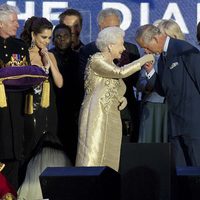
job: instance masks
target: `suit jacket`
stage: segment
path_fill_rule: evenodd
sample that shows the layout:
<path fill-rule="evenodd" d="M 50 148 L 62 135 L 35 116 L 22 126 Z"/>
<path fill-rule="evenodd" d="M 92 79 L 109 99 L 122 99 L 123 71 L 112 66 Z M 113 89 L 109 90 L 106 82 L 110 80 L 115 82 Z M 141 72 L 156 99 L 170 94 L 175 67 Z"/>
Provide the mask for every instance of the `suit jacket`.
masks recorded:
<path fill-rule="evenodd" d="M 162 95 L 165 95 L 168 103 L 169 109 L 169 129 L 169 133 L 173 136 L 181 135 L 190 136 L 199 136 L 200 124 L 199 116 L 200 110 L 200 69 L 199 65 L 200 61 L 200 55 L 199 50 L 187 42 L 186 41 L 170 38 L 169 44 L 166 57 L 166 61 L 163 65 L 159 65 L 158 74 L 154 74 L 149 81 L 149 84 L 155 87 L 158 92 Z M 163 66 L 163 69 L 160 67 Z"/>
<path fill-rule="evenodd" d="M 131 119 L 133 128 L 134 136 L 133 140 L 137 140 L 137 136 L 139 131 L 139 110 L 138 103 L 134 95 L 133 88 L 134 85 L 135 87 L 139 76 L 139 72 L 137 72 L 132 75 L 128 77 L 123 79 L 125 83 L 126 87 L 126 92 L 124 96 L 128 99 L 127 100 L 128 104 L 127 105 L 128 111 L 130 114 Z M 96 46 L 95 42 L 91 42 L 81 48 L 79 53 L 80 59 L 80 74 L 81 78 L 82 86 L 84 85 L 84 73 L 87 62 L 89 57 L 97 52 L 99 52 L 98 48 Z M 125 42 L 124 45 L 126 49 L 123 53 L 120 60 L 116 60 L 115 62 L 118 66 L 122 66 L 140 58 L 140 55 L 138 49 L 136 45 L 131 43 Z M 82 90 L 84 90 L 83 87 Z"/>

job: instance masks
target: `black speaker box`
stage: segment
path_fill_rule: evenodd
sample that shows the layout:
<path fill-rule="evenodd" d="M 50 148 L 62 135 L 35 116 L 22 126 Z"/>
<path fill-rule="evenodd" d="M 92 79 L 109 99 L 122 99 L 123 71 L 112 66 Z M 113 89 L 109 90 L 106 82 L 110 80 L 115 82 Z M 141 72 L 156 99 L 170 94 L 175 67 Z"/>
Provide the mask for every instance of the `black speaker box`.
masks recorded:
<path fill-rule="evenodd" d="M 40 181 L 43 197 L 52 200 L 120 200 L 120 174 L 112 169 L 108 167 L 51 167 L 45 169 L 40 176 Z"/>
<path fill-rule="evenodd" d="M 170 200 L 175 199 L 173 190 L 174 188 L 175 167 L 171 159 L 171 148 L 170 144 L 166 143 L 145 143 L 141 144 L 137 143 L 123 143 L 121 150 L 120 171 L 122 178 L 122 200 L 130 200 L 134 199 L 139 200 Z"/>
<path fill-rule="evenodd" d="M 178 186 L 178 200 L 199 200 L 200 198 L 200 167 L 177 167 L 176 170 L 177 174 Z"/>

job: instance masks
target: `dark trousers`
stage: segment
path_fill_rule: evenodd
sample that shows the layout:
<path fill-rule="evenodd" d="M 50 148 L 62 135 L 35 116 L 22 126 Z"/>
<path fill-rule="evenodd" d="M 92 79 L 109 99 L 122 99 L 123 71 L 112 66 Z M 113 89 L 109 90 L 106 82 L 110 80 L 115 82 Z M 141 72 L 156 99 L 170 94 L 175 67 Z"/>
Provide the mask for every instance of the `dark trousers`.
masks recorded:
<path fill-rule="evenodd" d="M 176 166 L 196 166 L 194 167 L 200 166 L 200 137 L 194 137 L 182 136 L 183 135 L 169 138 L 169 140 L 172 145 L 172 154 L 174 157 L 175 162 Z"/>

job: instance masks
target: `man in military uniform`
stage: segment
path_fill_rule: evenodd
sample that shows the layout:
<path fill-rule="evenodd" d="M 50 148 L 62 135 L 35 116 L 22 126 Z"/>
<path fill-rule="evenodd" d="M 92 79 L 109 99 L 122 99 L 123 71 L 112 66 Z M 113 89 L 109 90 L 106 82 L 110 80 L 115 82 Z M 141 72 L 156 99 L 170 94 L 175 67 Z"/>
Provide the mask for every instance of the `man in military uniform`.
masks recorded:
<path fill-rule="evenodd" d="M 2 172 L 6 177 L 13 187 L 16 189 L 18 188 L 19 174 L 20 165 L 24 159 L 23 152 L 24 140 L 23 142 L 24 134 L 24 91 L 17 91 L 11 88 L 8 88 L 5 84 L 5 90 L 7 103 L 7 107 L 0 107 L 0 161 L 6 164 L 5 170 Z M 28 50 L 22 40 L 15 38 L 17 30 L 19 27 L 17 15 L 19 11 L 16 7 L 5 4 L 1 4 L 0 7 L 0 68 L 16 66 L 23 66 L 29 64 L 30 62 Z"/>

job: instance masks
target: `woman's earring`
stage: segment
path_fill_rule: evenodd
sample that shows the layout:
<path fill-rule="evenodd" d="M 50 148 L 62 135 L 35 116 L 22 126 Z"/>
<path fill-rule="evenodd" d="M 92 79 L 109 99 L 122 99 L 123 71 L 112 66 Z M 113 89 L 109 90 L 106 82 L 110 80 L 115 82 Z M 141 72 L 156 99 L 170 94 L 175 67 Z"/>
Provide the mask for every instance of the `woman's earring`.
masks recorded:
<path fill-rule="evenodd" d="M 35 41 L 36 40 L 32 39 L 30 49 L 34 48 L 35 46 Z"/>

